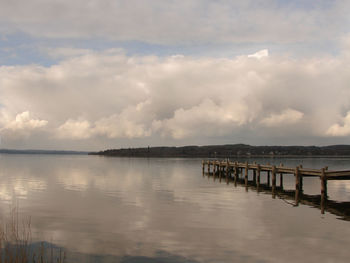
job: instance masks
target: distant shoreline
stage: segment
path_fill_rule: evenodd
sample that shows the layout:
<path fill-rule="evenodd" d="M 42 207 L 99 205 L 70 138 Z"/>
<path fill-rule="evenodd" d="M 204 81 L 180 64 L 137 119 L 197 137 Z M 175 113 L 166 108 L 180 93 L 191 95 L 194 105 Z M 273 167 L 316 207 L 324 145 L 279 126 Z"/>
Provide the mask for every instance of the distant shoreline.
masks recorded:
<path fill-rule="evenodd" d="M 78 151 L 74 151 L 48 150 L 22 150 L 4 149 L 0 149 L 0 154 L 38 154 L 57 155 L 86 155 L 90 152 Z"/>
<path fill-rule="evenodd" d="M 122 155 L 124 156 L 98 154 L 91 152 L 92 153 L 88 153 L 88 155 L 93 156 L 107 157 L 114 158 L 146 158 L 193 158 L 214 159 L 225 159 L 230 158 L 228 159 L 241 158 L 349 158 L 350 160 L 350 155 L 239 155 L 210 157 L 206 156 L 187 156 L 189 155 L 183 156 L 163 156 L 159 155 L 159 156 L 155 155 L 149 156 L 143 155 L 145 156 L 136 156 L 128 155 L 130 156 Z"/>
<path fill-rule="evenodd" d="M 163 157 L 186 158 L 256 158 L 317 158 L 350 158 L 350 145 L 313 146 L 254 146 L 243 144 L 234 144 L 232 145 L 220 145 L 198 146 L 168 147 L 154 147 L 132 148 L 111 149 L 97 152 L 90 152 L 89 155 L 95 155 L 113 157 Z"/>
<path fill-rule="evenodd" d="M 226 158 L 350 158 L 350 145 L 313 146 L 254 146 L 243 144 L 234 144 L 230 145 L 219 145 L 197 146 L 167 147 L 152 147 L 130 148 L 110 149 L 102 151 L 92 152 L 79 151 L 61 150 L 35 150 L 27 149 L 23 150 L 5 149 L 0 149 L 0 154 L 34 154 L 57 155 L 94 155 L 110 157 L 129 157 L 152 158 L 209 158 L 215 158 L 219 159 Z"/>

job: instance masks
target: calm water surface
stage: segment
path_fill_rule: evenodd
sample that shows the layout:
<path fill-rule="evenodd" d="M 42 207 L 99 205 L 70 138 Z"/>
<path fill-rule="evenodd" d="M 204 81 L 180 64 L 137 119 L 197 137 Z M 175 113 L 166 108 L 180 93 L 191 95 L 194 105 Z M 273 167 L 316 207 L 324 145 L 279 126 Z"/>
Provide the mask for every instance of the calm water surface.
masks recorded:
<path fill-rule="evenodd" d="M 323 216 L 319 209 L 303 205 L 296 207 L 278 198 L 274 199 L 268 194 L 259 193 L 241 186 L 237 186 L 202 176 L 201 159 L 153 159 L 109 158 L 94 156 L 18 155 L 0 155 L 0 207 L 2 216 L 7 213 L 11 204 L 18 205 L 21 217 L 31 216 L 33 240 L 44 240 L 66 249 L 68 262 L 286 262 L 349 262 L 350 254 L 350 221 L 339 220 L 338 216 L 326 212 Z M 350 159 L 255 159 L 250 161 L 277 163 L 283 162 L 285 166 L 294 166 L 300 164 L 309 168 L 350 169 Z M 332 181 L 328 183 L 329 198 L 341 201 L 350 201 L 350 182 L 336 182 Z M 318 178 L 305 178 L 304 183 L 305 192 L 311 194 L 319 194 L 320 183 Z M 285 176 L 284 180 L 285 188 L 294 189 L 294 177 Z"/>

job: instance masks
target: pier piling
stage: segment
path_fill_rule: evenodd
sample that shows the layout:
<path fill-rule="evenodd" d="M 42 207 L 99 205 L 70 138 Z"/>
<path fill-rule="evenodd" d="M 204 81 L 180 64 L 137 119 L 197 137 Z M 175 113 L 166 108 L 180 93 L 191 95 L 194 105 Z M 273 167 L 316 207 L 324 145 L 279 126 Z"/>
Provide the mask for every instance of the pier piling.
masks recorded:
<path fill-rule="evenodd" d="M 328 166 L 321 169 L 313 169 L 305 168 L 301 165 L 294 168 L 288 167 L 284 167 L 282 163 L 277 167 L 274 165 L 266 164 L 268 165 L 262 165 L 255 163 L 250 164 L 246 161 L 245 163 L 231 162 L 228 159 L 224 161 L 216 160 L 202 161 L 202 171 L 204 176 L 205 166 L 206 164 L 207 166 L 208 175 L 212 174 L 215 175 L 225 173 L 227 178 L 231 177 L 231 172 L 233 173 L 236 183 L 241 178 L 240 173 L 244 178 L 244 182 L 247 186 L 249 182 L 248 177 L 250 169 L 253 174 L 253 184 L 257 184 L 258 188 L 261 184 L 261 171 L 267 172 L 267 186 L 270 187 L 270 174 L 272 174 L 272 187 L 274 191 L 277 191 L 276 184 L 276 175 L 280 173 L 280 189 L 283 189 L 283 177 L 287 174 L 293 174 L 295 177 L 295 196 L 296 204 L 298 204 L 299 195 L 303 192 L 303 176 L 312 177 L 318 177 L 321 181 L 321 197 L 325 202 L 327 199 L 327 180 L 350 180 L 350 170 L 338 171 L 328 170 Z M 244 170 L 244 176 L 243 174 L 243 168 Z"/>
<path fill-rule="evenodd" d="M 276 166 L 273 166 L 272 169 L 272 192 L 273 198 L 275 198 L 276 188 Z"/>
<path fill-rule="evenodd" d="M 299 199 L 300 183 L 300 171 L 298 165 L 295 169 L 295 205 L 298 205 L 299 203 Z"/>
<path fill-rule="evenodd" d="M 272 165 L 261 165 L 256 163 L 250 164 L 246 161 L 245 163 L 231 162 L 228 159 L 224 161 L 216 160 L 202 161 L 202 172 L 203 176 L 208 175 L 208 180 L 210 175 L 213 175 L 215 181 L 215 178 L 218 173 L 221 181 L 222 172 L 226 174 L 226 179 L 227 185 L 232 178 L 235 183 L 235 187 L 239 183 L 243 183 L 248 191 L 249 187 L 256 187 L 255 189 L 259 192 L 262 190 L 271 189 L 273 198 L 275 198 L 276 193 L 280 194 L 283 190 L 283 177 L 289 174 L 295 176 L 295 191 L 291 194 L 291 198 L 295 194 L 294 198 L 296 207 L 307 194 L 303 194 L 303 177 L 316 177 L 320 178 L 320 187 L 321 189 L 319 197 L 319 202 L 322 214 L 324 213 L 328 206 L 332 205 L 333 200 L 328 200 L 327 185 L 328 180 L 350 180 L 350 170 L 338 171 L 330 170 L 326 167 L 319 169 L 313 169 L 305 168 L 301 165 L 294 167 L 296 168 L 288 167 L 284 167 L 282 163 L 278 166 Z M 261 187 L 261 172 L 267 172 L 267 186 Z M 280 176 L 280 188 L 276 188 L 276 177 L 278 173 Z M 249 170 L 251 170 L 253 174 L 253 182 L 249 182 Z M 271 180 L 272 187 L 270 187 L 270 173 L 272 176 L 272 182 Z M 205 173 L 205 165 L 207 165 L 207 173 Z M 211 172 L 211 166 L 213 166 L 212 173 Z M 244 170 L 244 175 L 243 174 L 243 168 Z M 259 187 L 264 189 L 259 189 Z"/>
<path fill-rule="evenodd" d="M 258 189 L 260 185 L 261 169 L 261 168 L 259 164 L 257 166 L 257 185 Z"/>
<path fill-rule="evenodd" d="M 325 172 L 326 169 L 324 168 L 322 168 L 321 173 L 321 178 L 320 176 L 321 182 L 321 213 L 324 214 L 325 205 L 327 198 L 327 180 Z"/>

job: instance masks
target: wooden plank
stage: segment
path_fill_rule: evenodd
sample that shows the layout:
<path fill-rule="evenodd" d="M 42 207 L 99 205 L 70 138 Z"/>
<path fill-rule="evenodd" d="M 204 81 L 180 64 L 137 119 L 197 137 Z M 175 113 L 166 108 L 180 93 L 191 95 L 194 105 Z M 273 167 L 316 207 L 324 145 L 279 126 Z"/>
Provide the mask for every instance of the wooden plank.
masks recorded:
<path fill-rule="evenodd" d="M 340 176 L 349 177 L 350 175 L 350 171 L 327 171 L 326 173 L 327 177 L 342 177 Z"/>
<path fill-rule="evenodd" d="M 327 180 L 334 180 L 345 181 L 350 180 L 350 177 L 348 176 L 338 176 L 340 177 L 336 176 L 332 176 L 334 177 L 327 177 Z"/>

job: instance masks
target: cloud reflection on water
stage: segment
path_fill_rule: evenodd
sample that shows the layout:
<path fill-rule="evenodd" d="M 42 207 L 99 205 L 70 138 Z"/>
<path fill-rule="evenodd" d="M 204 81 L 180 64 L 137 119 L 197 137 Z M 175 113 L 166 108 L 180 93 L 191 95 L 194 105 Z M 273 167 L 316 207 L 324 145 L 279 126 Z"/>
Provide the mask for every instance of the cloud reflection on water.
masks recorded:
<path fill-rule="evenodd" d="M 269 196 L 249 191 L 247 193 L 244 188 L 217 182 L 201 176 L 200 160 L 162 159 L 136 159 L 102 158 L 94 156 L 7 156 L 0 159 L 1 165 L 1 196 L 27 197 L 19 202 L 22 213 L 32 216 L 33 237 L 49 239 L 75 252 L 116 257 L 122 261 L 123 256 L 130 256 L 123 259 L 145 260 L 157 259 L 157 250 L 198 262 L 279 262 L 282 257 L 285 262 L 303 261 L 306 254 L 310 262 L 317 262 L 329 258 L 340 249 L 344 248 L 343 252 L 337 256 L 340 263 L 349 256 L 345 247 L 350 235 L 348 223 L 336 220 L 334 216 L 326 214 L 322 219 L 318 210 L 302 206 L 295 208 Z M 286 253 L 291 253 L 289 247 L 296 247 L 299 252 L 289 258 L 285 258 Z M 0 207 L 3 211 L 7 208 L 3 198 Z M 327 251 L 326 255 L 318 253 L 319 249 Z M 269 253 L 274 247 L 274 254 Z"/>

